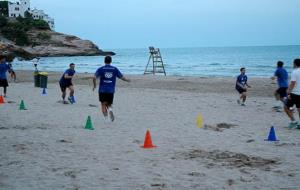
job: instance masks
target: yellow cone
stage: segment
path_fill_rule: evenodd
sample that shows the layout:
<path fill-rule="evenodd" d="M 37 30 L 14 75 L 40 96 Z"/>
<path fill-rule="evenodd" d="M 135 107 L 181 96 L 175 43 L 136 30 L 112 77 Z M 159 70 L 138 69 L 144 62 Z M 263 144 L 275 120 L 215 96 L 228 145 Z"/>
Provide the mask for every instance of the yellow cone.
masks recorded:
<path fill-rule="evenodd" d="M 196 122 L 196 124 L 198 128 L 202 128 L 203 126 L 203 118 L 201 114 L 200 113 L 197 117 Z"/>

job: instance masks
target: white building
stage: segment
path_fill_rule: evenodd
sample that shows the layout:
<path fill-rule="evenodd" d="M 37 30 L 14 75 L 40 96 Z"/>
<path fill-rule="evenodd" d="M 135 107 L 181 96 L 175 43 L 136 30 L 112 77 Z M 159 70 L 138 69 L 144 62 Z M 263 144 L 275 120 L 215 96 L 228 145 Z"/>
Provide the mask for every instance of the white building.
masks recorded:
<path fill-rule="evenodd" d="M 20 2 L 14 2 L 16 3 L 8 2 L 8 7 L 9 17 L 16 17 L 20 16 L 22 17 L 26 16 L 24 15 L 26 11 L 30 11 L 30 0 L 20 0 Z"/>
<path fill-rule="evenodd" d="M 51 29 L 52 30 L 54 30 L 55 26 L 54 23 L 54 19 L 49 17 L 47 14 L 45 14 L 43 10 L 39 10 L 35 8 L 36 9 L 30 10 L 30 12 L 32 15 L 33 19 L 40 19 L 46 21 Z"/>
<path fill-rule="evenodd" d="M 8 2 L 8 16 L 11 17 L 16 17 L 20 16 L 23 17 L 25 16 L 25 12 L 27 11 L 31 14 L 32 14 L 33 19 L 40 19 L 46 21 L 49 25 L 50 29 L 53 30 L 55 29 L 54 19 L 50 18 L 47 14 L 45 14 L 43 10 L 39 10 L 35 8 L 36 9 L 31 10 L 30 7 L 30 0 L 20 0 L 20 2 Z"/>

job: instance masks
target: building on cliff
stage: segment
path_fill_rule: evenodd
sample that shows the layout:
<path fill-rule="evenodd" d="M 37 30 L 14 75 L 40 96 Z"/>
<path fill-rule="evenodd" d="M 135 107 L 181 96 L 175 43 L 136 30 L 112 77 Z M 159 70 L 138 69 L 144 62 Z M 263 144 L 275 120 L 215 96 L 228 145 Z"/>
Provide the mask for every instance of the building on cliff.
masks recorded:
<path fill-rule="evenodd" d="M 51 30 L 54 30 L 55 28 L 54 19 L 45 14 L 43 10 L 39 10 L 35 8 L 33 9 L 30 8 L 30 0 L 22 0 L 14 2 L 6 1 L 0 1 L 0 15 L 13 18 L 16 17 L 20 16 L 23 17 L 25 16 L 25 12 L 27 11 L 32 15 L 33 19 L 39 19 L 43 20 L 47 22 Z"/>

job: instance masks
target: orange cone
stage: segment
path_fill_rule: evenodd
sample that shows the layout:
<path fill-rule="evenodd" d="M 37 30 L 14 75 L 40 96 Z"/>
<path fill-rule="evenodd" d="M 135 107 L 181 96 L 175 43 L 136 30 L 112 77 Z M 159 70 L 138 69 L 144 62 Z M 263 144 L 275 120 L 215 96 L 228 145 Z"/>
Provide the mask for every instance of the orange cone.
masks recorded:
<path fill-rule="evenodd" d="M 147 149 L 151 148 L 155 148 L 156 146 L 155 147 L 152 143 L 151 135 L 149 130 L 147 130 L 145 137 L 144 145 L 140 147 Z"/>
<path fill-rule="evenodd" d="M 0 95 L 0 104 L 4 104 L 5 103 L 4 99 L 2 95 Z"/>

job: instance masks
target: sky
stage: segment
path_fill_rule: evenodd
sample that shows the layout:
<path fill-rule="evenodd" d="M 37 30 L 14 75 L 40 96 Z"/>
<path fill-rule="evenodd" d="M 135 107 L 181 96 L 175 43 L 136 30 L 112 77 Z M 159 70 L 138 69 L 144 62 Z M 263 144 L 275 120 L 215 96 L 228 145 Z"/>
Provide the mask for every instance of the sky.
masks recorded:
<path fill-rule="evenodd" d="M 101 49 L 132 48 L 144 48 L 150 46 L 165 48 L 188 47 L 251 46 L 278 45 L 300 45 L 300 0 L 105 0 L 31 0 L 31 7 L 41 9 L 55 19 L 56 31 L 77 36 L 81 38 L 90 40 L 97 44 Z"/>

